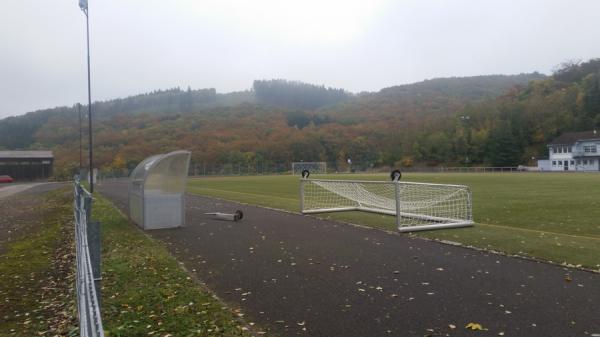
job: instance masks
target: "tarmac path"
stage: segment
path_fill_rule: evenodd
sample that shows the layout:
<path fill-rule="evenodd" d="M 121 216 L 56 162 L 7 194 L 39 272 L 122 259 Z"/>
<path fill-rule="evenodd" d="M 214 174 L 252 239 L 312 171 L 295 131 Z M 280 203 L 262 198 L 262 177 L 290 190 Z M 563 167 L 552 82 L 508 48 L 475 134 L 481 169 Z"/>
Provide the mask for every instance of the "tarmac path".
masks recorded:
<path fill-rule="evenodd" d="M 256 324 L 257 331 L 276 336 L 450 336 L 476 336 L 559 337 L 600 335 L 600 274 L 593 273 L 519 258 L 514 258 L 377 230 L 358 227 L 301 215 L 192 195 L 187 195 L 186 226 L 176 229 L 147 231 L 149 235 L 166 243 L 172 254 L 191 272 L 233 308 L 241 310 L 245 320 Z M 98 184 L 98 189 L 127 215 L 127 183 L 121 179 Z M 238 208 L 244 211 L 244 219 L 239 222 L 214 220 L 204 212 L 232 212 Z M 482 324 L 483 331 L 474 331 L 464 328 L 470 322 Z"/>
<path fill-rule="evenodd" d="M 42 183 L 28 183 L 26 184 L 16 184 L 4 185 L 0 185 L 0 199 L 8 197 L 39 185 L 44 184 Z"/>

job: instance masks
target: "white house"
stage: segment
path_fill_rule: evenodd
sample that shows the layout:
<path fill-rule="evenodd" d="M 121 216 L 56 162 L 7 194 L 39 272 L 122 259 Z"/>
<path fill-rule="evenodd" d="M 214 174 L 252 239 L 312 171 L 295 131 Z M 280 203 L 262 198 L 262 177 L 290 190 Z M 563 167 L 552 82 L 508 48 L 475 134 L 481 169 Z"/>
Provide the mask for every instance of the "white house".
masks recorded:
<path fill-rule="evenodd" d="M 543 165 L 539 167 L 546 166 L 543 170 L 558 171 L 600 171 L 600 134 L 595 130 L 592 131 L 576 132 L 571 132 L 565 133 L 555 139 L 548 145 L 549 153 L 549 160 Z"/>

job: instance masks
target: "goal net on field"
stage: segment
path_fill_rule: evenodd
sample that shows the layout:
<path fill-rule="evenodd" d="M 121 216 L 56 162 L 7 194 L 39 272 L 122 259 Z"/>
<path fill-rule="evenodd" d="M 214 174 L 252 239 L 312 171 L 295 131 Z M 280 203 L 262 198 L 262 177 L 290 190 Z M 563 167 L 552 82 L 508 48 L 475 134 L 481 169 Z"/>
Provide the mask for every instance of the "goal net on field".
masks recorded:
<path fill-rule="evenodd" d="M 346 211 L 363 211 L 391 215 L 396 217 L 396 224 L 400 232 L 471 226 L 473 226 L 471 193 L 468 186 L 404 182 L 333 180 L 301 179 L 300 187 L 301 199 L 301 212 L 305 214 Z"/>
<path fill-rule="evenodd" d="M 295 175 L 301 175 L 303 171 L 308 170 L 311 174 L 315 173 L 320 174 L 325 174 L 327 171 L 327 167 L 326 162 L 293 162 L 292 165 L 292 174 Z"/>

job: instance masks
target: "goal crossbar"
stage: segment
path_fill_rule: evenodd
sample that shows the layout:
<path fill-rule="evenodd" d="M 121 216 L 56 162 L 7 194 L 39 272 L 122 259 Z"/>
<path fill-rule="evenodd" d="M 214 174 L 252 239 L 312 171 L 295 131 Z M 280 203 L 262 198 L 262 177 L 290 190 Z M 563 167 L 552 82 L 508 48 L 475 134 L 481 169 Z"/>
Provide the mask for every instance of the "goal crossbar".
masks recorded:
<path fill-rule="evenodd" d="M 342 180 L 300 179 L 301 209 L 302 214 L 309 214 L 330 212 L 361 211 L 395 216 L 398 230 L 402 232 L 471 226 L 473 225 L 472 212 L 471 192 L 467 186 L 461 185 L 401 182 Z"/>

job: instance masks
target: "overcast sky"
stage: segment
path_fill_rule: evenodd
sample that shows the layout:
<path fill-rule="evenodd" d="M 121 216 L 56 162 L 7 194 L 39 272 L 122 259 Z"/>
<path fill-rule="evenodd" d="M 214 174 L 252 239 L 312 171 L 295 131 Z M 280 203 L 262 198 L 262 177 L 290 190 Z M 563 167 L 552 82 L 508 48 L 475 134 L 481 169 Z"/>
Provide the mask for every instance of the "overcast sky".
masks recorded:
<path fill-rule="evenodd" d="M 254 79 L 281 78 L 344 88 L 353 92 L 378 90 L 385 87 L 439 77 L 491 74 L 512 74 L 537 71 L 548 74 L 561 62 L 600 57 L 600 0 L 295 0 L 89 0 L 91 45 L 92 100 L 102 100 L 173 87 L 214 88 L 221 93 L 249 89 Z M 0 118 L 39 109 L 87 102 L 85 40 L 85 17 L 78 7 L 78 0 L 2 0 L 0 7 Z"/>

